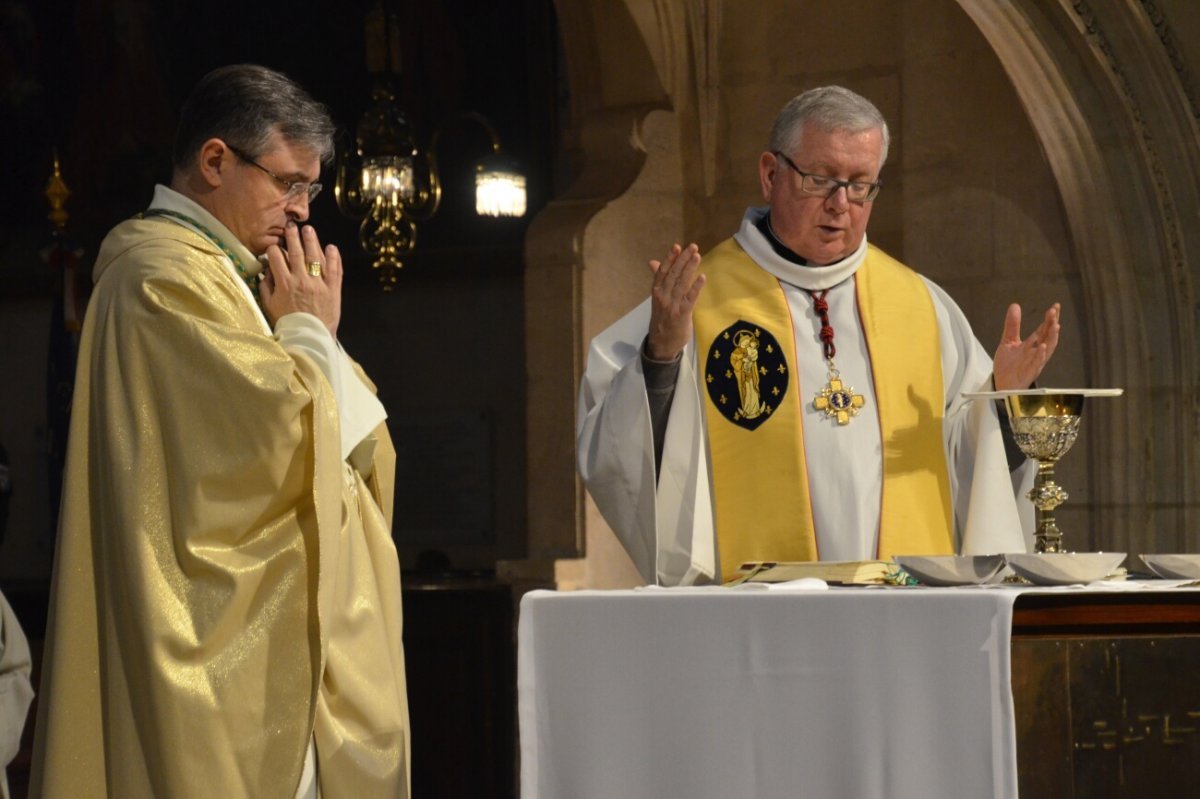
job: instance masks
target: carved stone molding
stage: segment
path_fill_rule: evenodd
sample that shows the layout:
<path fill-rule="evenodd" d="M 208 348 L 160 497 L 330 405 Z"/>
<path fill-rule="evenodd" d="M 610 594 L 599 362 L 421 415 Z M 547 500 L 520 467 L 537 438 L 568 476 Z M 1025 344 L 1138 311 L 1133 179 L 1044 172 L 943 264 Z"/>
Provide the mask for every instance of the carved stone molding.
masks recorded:
<path fill-rule="evenodd" d="M 525 244 L 525 294 L 527 393 L 528 558 L 545 564 L 556 558 L 576 558 L 584 553 L 583 499 L 575 468 L 574 411 L 586 342 L 582 336 L 583 235 L 591 219 L 631 185 L 646 159 L 634 133 L 644 116 L 667 102 L 658 77 L 660 66 L 639 29 L 647 20 L 635 15 L 619 0 L 592 3 L 556 2 L 570 91 L 574 153 L 581 165 L 575 180 L 564 194 L 547 205 L 529 227 Z"/>
<path fill-rule="evenodd" d="M 642 169 L 646 157 L 637 133 L 646 116 L 657 108 L 671 108 L 677 115 L 681 149 L 703 167 L 684 171 L 685 191 L 715 192 L 719 114 L 718 50 L 723 0 L 597 0 L 593 2 L 556 2 L 571 99 L 572 129 L 578 136 L 577 154 L 583 169 L 566 194 L 548 205 L 530 227 L 526 240 L 525 274 L 527 390 L 529 557 L 534 558 L 574 558 L 585 554 L 583 500 L 574 467 L 574 416 L 576 390 L 587 342 L 583 337 L 583 241 L 589 225 L 600 211 L 629 188 Z"/>
<path fill-rule="evenodd" d="M 1172 68 L 1175 70 L 1180 87 L 1187 99 L 1193 117 L 1200 119 L 1200 102 L 1185 59 L 1180 52 L 1173 30 L 1165 14 L 1154 0 L 1141 0 L 1141 4 L 1146 15 L 1153 26 Z"/>
<path fill-rule="evenodd" d="M 689 35 L 692 46 L 692 77 L 699 114 L 696 128 L 699 140 L 702 164 L 704 172 L 704 195 L 711 198 L 716 192 L 717 142 L 721 120 L 719 67 L 722 0 L 701 0 L 685 4 Z"/>
<path fill-rule="evenodd" d="M 697 187 L 706 198 L 716 194 L 718 144 L 723 117 L 720 92 L 720 58 L 724 0 L 654 0 L 650 3 L 627 0 L 630 14 L 636 22 L 657 68 L 659 79 L 680 122 L 681 147 L 686 151 L 695 151 Z"/>

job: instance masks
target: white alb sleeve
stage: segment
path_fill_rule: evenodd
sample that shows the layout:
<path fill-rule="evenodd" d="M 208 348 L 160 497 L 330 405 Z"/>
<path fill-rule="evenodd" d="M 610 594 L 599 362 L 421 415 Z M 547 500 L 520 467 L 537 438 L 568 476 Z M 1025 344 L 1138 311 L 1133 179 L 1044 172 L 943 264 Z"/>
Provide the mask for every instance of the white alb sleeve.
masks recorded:
<path fill-rule="evenodd" d="M 319 319 L 312 314 L 297 312 L 284 315 L 276 322 L 274 334 L 277 341 L 287 352 L 302 352 L 315 362 L 330 384 L 336 400 L 339 414 L 342 459 L 347 459 L 354 450 L 386 417 L 386 412 L 378 399 L 357 376 L 349 358 Z"/>

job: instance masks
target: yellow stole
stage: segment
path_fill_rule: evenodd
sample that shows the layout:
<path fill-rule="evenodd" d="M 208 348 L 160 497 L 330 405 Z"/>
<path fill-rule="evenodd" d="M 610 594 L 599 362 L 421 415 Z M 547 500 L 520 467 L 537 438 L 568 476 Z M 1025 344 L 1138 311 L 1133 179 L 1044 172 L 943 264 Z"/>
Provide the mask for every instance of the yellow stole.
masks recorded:
<path fill-rule="evenodd" d="M 792 316 L 779 281 L 756 264 L 732 238 L 705 255 L 704 264 L 708 280 L 694 313 L 699 373 L 707 396 L 706 413 L 716 526 L 722 573 L 728 578 L 746 561 L 802 561 L 819 559 L 803 440 L 803 417 L 818 418 L 811 402 L 820 386 L 799 386 Z M 878 558 L 889 558 L 894 554 L 951 554 L 953 550 L 952 510 L 943 439 L 944 396 L 938 328 L 931 297 L 920 276 L 871 245 L 864 262 L 855 275 L 857 300 L 870 356 L 884 456 Z"/>

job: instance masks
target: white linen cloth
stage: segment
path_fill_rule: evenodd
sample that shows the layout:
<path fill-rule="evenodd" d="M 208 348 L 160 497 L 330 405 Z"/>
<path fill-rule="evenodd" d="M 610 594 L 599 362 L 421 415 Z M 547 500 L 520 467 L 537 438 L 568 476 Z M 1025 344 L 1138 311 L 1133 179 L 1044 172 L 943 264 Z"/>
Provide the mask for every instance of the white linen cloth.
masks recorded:
<path fill-rule="evenodd" d="M 624 591 L 532 592 L 521 600 L 518 667 L 522 798 L 629 799 L 760 797 L 817 797 L 961 799 L 965 796 L 1016 799 L 1016 749 L 1009 653 L 1013 602 L 1021 589 L 921 589 L 913 590 L 743 591 L 718 588 L 673 588 Z"/>
<path fill-rule="evenodd" d="M 696 377 L 696 341 L 686 346 L 677 381 L 656 485 L 652 433 L 640 353 L 649 325 L 649 299 L 594 339 L 581 385 L 577 421 L 577 462 L 580 474 L 601 511 L 647 582 L 668 585 L 702 584 L 718 579 L 703 391 Z M 839 263 L 823 267 L 799 266 L 776 254 L 755 223 L 766 209 L 748 208 L 735 239 L 763 269 L 779 279 L 793 315 L 799 389 L 792 401 L 801 403 L 806 461 L 810 465 L 809 480 L 819 552 L 824 560 L 867 560 L 877 556 L 883 453 L 870 360 L 861 323 L 853 276 L 867 255 L 866 237 L 856 252 Z M 956 551 L 962 554 L 991 554 L 1031 550 L 1032 512 L 1023 497 L 1034 472 L 1029 463 L 1010 476 L 994 403 L 963 400 L 962 393 L 990 389 L 992 364 L 960 309 L 940 287 L 925 279 L 937 318 L 945 397 L 943 433 L 953 506 Z M 817 317 L 808 290 L 825 290 L 837 348 L 836 363 L 843 380 L 866 398 L 865 408 L 849 425 L 839 426 L 812 407 L 812 399 L 828 379 Z"/>

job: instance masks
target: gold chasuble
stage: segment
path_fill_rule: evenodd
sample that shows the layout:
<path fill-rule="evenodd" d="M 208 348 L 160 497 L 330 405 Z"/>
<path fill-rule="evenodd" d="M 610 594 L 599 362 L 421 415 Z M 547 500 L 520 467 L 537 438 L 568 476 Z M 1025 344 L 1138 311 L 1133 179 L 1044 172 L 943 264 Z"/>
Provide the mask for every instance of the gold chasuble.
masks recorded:
<path fill-rule="evenodd" d="M 395 453 L 382 424 L 374 433 L 374 454 L 353 468 L 342 459 L 338 412 L 330 385 L 313 360 L 286 352 L 271 338 L 216 246 L 189 230 L 162 219 L 123 222 L 105 239 L 97 263 L 98 282 L 87 311 L 80 348 L 40 696 L 31 795 L 55 798 L 228 797 L 294 799 L 310 740 L 316 742 L 319 787 L 325 797 L 408 797 L 409 762 L 398 561 L 389 531 Z"/>
<path fill-rule="evenodd" d="M 777 279 L 757 265 L 732 238 L 704 256 L 707 283 L 694 312 L 698 369 L 707 396 L 706 419 L 716 528 L 722 573 L 727 579 L 746 561 L 803 561 L 819 559 L 804 447 L 804 422 L 833 424 L 812 406 L 819 386 L 799 386 L 793 322 L 787 300 Z M 883 452 L 883 478 L 878 557 L 886 559 L 895 554 L 952 554 L 953 530 L 949 480 L 943 442 L 944 397 L 938 328 L 933 302 L 920 276 L 871 245 L 855 276 L 858 305 L 870 356 L 877 406 L 861 412 L 878 414 Z M 827 457 L 847 457 L 853 454 L 830 452 Z"/>

